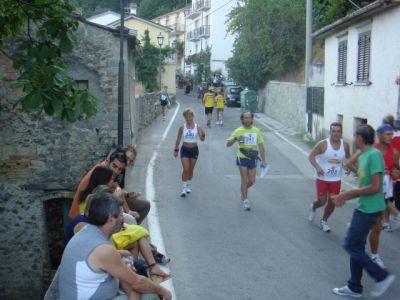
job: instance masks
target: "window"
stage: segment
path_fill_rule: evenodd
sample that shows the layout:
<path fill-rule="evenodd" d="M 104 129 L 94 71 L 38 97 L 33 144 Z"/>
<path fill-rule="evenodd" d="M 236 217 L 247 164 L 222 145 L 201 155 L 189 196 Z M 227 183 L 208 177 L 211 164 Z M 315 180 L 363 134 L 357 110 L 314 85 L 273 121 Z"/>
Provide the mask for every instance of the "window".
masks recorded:
<path fill-rule="evenodd" d="M 78 87 L 78 90 L 88 90 L 89 88 L 89 81 L 87 80 L 75 80 L 76 83 Z"/>
<path fill-rule="evenodd" d="M 346 78 L 347 58 L 347 40 L 343 40 L 339 42 L 338 49 L 338 68 L 337 79 L 337 83 L 341 84 L 345 84 L 346 82 Z"/>
<path fill-rule="evenodd" d="M 341 124 L 343 124 L 343 115 L 341 114 L 337 114 L 337 122 Z"/>
<path fill-rule="evenodd" d="M 370 84 L 369 77 L 370 55 L 370 47 L 371 31 L 367 31 L 360 34 L 359 33 L 358 42 L 358 50 L 357 73 L 357 83 L 365 83 Z"/>

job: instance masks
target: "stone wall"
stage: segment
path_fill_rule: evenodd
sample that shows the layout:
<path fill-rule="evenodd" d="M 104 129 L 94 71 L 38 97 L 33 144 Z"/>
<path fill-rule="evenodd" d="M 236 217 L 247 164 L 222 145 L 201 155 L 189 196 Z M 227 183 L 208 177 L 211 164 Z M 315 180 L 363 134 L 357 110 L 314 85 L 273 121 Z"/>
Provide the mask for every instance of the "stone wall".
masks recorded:
<path fill-rule="evenodd" d="M 93 165 L 105 157 L 108 152 L 117 142 L 117 94 L 118 80 L 119 38 L 115 33 L 100 27 L 80 22 L 78 33 L 79 44 L 72 56 L 64 58 L 70 67 L 69 74 L 75 79 L 88 81 L 90 91 L 99 98 L 99 107 L 97 115 L 88 121 L 82 121 L 72 124 L 49 117 L 40 112 L 26 113 L 12 107 L 21 94 L 9 87 L 17 77 L 11 66 L 12 61 L 0 52 L 0 216 L 2 223 L 0 230 L 0 260 L 2 264 L 0 271 L 0 299 L 41 299 L 50 270 L 55 268 L 54 261 L 50 261 L 48 238 L 50 224 L 65 224 L 64 220 L 52 220 L 53 216 L 45 211 L 55 207 L 59 218 L 68 200 L 72 197 L 74 188 L 85 172 Z M 125 65 L 124 144 L 137 143 L 141 129 L 159 115 L 160 111 L 154 104 L 158 98 L 155 94 L 136 98 L 134 91 L 133 41 L 125 42 Z"/>
<path fill-rule="evenodd" d="M 259 99 L 259 110 L 269 116 L 301 132 L 306 132 L 306 111 L 305 88 L 303 84 L 291 83 L 286 82 L 270 81 L 265 88 L 258 91 Z"/>

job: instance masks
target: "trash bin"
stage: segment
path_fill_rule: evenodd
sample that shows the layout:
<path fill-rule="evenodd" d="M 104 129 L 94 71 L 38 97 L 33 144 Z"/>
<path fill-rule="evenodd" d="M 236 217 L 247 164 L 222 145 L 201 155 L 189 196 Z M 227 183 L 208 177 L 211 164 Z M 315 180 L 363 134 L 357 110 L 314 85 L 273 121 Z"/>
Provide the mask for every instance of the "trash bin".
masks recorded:
<path fill-rule="evenodd" d="M 246 89 L 242 91 L 240 95 L 241 107 L 241 111 L 248 111 L 253 112 L 253 113 L 257 111 L 258 102 L 257 99 L 257 94 L 255 91 L 247 89 Z"/>

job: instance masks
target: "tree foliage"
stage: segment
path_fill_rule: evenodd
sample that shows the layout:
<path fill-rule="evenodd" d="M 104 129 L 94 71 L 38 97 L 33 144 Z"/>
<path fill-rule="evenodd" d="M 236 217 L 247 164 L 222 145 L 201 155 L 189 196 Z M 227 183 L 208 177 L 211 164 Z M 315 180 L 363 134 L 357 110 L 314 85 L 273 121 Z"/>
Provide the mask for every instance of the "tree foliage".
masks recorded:
<path fill-rule="evenodd" d="M 70 53 L 77 42 L 74 34 L 79 23 L 72 17 L 73 6 L 66 0 L 1 0 L 0 5 L 0 50 L 12 59 L 14 68 L 18 71 L 18 77 L 14 87 L 22 89 L 23 97 L 14 106 L 21 104 L 23 110 L 44 110 L 48 115 L 57 117 L 72 122 L 94 115 L 96 111 L 97 99 L 86 90 L 79 90 L 74 80 L 67 75 L 67 66 L 62 60 L 62 55 Z M 15 50 L 7 52 L 4 46 L 5 42 L 11 41 Z"/>
<path fill-rule="evenodd" d="M 205 81 L 210 81 L 211 79 L 211 71 L 210 67 L 211 53 L 211 49 L 212 48 L 208 47 L 204 50 L 202 50 L 199 53 L 191 55 L 188 59 L 189 61 L 197 66 L 194 76 L 194 81 L 195 83 L 199 83 Z"/>
<path fill-rule="evenodd" d="M 375 0 L 320 0 L 313 0 L 313 29 L 316 30 L 335 21 L 336 20 L 343 17 L 351 12 L 356 10 L 360 7 L 367 5 L 375 1 Z"/>
<path fill-rule="evenodd" d="M 70 0 L 71 2 L 82 15 L 86 17 L 92 16 L 106 11 L 109 10 L 119 12 L 120 10 L 120 4 L 119 0 Z"/>
<path fill-rule="evenodd" d="M 305 32 L 306 0 L 240 0 L 238 6 L 230 12 L 228 22 L 228 28 L 230 32 L 238 34 L 234 42 L 233 57 L 226 61 L 230 77 L 240 84 L 256 89 L 263 87 L 268 81 L 292 70 L 304 58 L 305 38 Z M 374 1 L 370 0 L 313 0 L 313 26 L 314 30 L 318 29 L 357 9 Z"/>
<path fill-rule="evenodd" d="M 136 58 L 135 64 L 137 76 L 138 80 L 143 83 L 147 92 L 152 92 L 159 89 L 160 85 L 157 77 L 159 69 L 161 63 L 161 68 L 160 73 L 162 70 L 163 62 L 165 57 L 175 51 L 169 47 L 162 48 L 160 56 L 160 49 L 154 46 L 151 42 L 149 35 L 149 31 L 145 30 L 142 40 L 143 47 L 138 51 Z"/>
<path fill-rule="evenodd" d="M 191 1 L 183 0 L 167 0 L 169 1 L 161 0 L 139 0 L 138 3 L 138 16 L 148 19 L 152 19 L 156 17 L 177 9 L 185 7 L 187 3 L 191 3 Z"/>
<path fill-rule="evenodd" d="M 256 89 L 263 87 L 267 81 L 274 77 L 282 74 L 296 65 L 303 55 L 304 51 L 305 13 L 305 1 L 301 0 L 283 0 L 279 1 L 271 0 L 250 0 L 246 1 L 241 1 L 243 5 L 234 8 L 229 15 L 228 28 L 229 31 L 237 34 L 234 44 L 233 57 L 227 60 L 227 66 L 229 70 L 229 75 L 238 83 L 251 88 Z"/>

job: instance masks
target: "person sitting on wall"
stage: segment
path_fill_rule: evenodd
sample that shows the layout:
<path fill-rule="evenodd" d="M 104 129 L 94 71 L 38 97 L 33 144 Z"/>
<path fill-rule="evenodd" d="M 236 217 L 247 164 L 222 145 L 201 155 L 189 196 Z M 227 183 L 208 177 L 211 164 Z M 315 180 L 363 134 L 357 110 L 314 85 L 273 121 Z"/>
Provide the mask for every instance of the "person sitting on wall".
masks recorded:
<path fill-rule="evenodd" d="M 129 207 L 133 211 L 138 212 L 140 216 L 137 220 L 137 224 L 140 225 L 145 217 L 147 216 L 151 208 L 150 203 L 147 199 L 143 199 L 140 192 L 131 192 L 126 194 L 125 198 Z M 126 167 L 133 167 L 137 157 L 137 150 L 133 145 L 129 145 L 124 148 L 120 148 L 112 149 L 107 159 L 110 159 L 111 154 L 117 152 L 124 153 L 126 157 L 126 164 L 124 169 L 116 176 L 115 180 L 119 186 L 123 189 L 125 188 L 126 180 Z M 170 262 L 170 258 L 159 252 L 158 251 L 155 245 L 151 244 L 153 254 L 155 259 L 157 263 L 164 265 Z"/>
<path fill-rule="evenodd" d="M 102 192 L 94 194 L 88 209 L 88 215 L 89 223 L 70 240 L 64 251 L 61 262 L 59 272 L 59 285 L 60 299 L 97 299 L 102 300 L 115 298 L 118 294 L 118 280 L 124 290 L 128 292 L 129 299 L 144 299 L 143 294 L 148 293 L 153 294 L 151 299 L 157 299 L 159 298 L 168 300 L 172 298 L 170 291 L 145 277 L 139 275 L 134 272 L 131 267 L 123 262 L 119 253 L 112 244 L 111 236 L 122 228 L 123 222 L 123 211 L 120 205 L 120 200 L 115 196 L 109 193 Z"/>
<path fill-rule="evenodd" d="M 168 279 L 169 275 L 161 270 L 157 265 L 153 255 L 151 246 L 147 238 L 149 235 L 148 231 L 144 228 L 138 225 L 130 224 L 124 224 L 124 229 L 119 233 L 121 234 L 116 233 L 111 236 L 115 247 L 119 250 L 121 256 L 132 256 L 135 258 L 133 262 L 135 268 L 138 272 L 140 274 L 147 277 L 146 269 L 149 269 L 149 274 L 152 280 L 160 281 Z M 65 233 L 65 247 L 72 237 L 86 225 L 89 224 L 88 211 L 89 206 L 94 194 L 100 192 L 113 193 L 112 189 L 107 185 L 98 185 L 93 189 L 93 193 L 88 195 L 85 202 L 86 204 L 84 214 L 79 215 L 70 222 L 66 228 Z M 147 268 L 139 258 L 139 252 L 143 257 L 147 264 Z M 94 171 L 91 177 L 91 182 L 97 169 L 103 167 L 97 167 Z"/>

